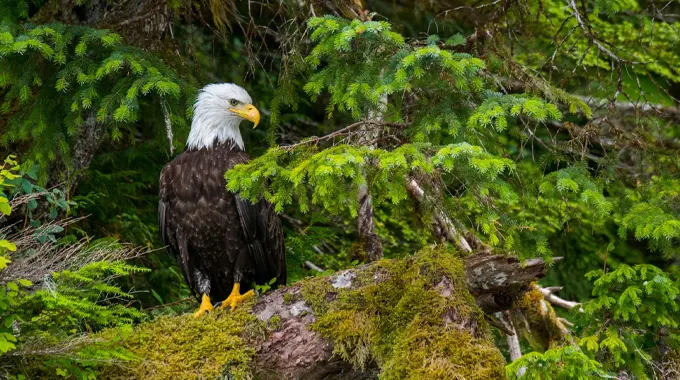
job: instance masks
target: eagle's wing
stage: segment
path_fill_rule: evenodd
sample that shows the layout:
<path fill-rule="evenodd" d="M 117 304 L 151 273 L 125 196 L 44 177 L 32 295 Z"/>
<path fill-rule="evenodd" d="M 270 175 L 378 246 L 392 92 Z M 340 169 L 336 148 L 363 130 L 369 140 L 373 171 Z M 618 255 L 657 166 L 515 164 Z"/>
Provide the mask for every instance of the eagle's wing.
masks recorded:
<path fill-rule="evenodd" d="M 254 204 L 236 194 L 236 202 L 241 224 L 252 260 L 255 266 L 255 272 L 256 283 L 261 284 L 267 283 L 276 277 L 276 285 L 285 285 L 287 280 L 285 260 L 284 238 L 279 218 L 271 204 L 262 198 Z"/>
<path fill-rule="evenodd" d="M 285 259 L 284 237 L 279 217 L 274 210 L 274 206 L 263 198 L 254 204 L 236 194 L 235 198 L 242 229 L 244 233 L 251 259 L 255 267 L 255 272 L 256 283 L 262 285 L 276 277 L 275 285 L 285 285 L 287 281 L 287 273 Z M 249 162 L 249 156 L 243 152 L 234 157 L 231 167 L 237 164 Z"/>
<path fill-rule="evenodd" d="M 169 229 L 170 215 L 168 215 L 170 193 L 171 190 L 173 163 L 171 162 L 162 169 L 159 182 L 159 196 L 158 219 L 161 239 L 168 253 L 174 258 L 181 268 L 183 275 L 191 290 L 195 289 L 195 285 L 193 275 L 193 270 L 189 256 L 186 239 L 179 231 L 172 231 Z M 198 295 L 194 292 L 197 297 Z"/>

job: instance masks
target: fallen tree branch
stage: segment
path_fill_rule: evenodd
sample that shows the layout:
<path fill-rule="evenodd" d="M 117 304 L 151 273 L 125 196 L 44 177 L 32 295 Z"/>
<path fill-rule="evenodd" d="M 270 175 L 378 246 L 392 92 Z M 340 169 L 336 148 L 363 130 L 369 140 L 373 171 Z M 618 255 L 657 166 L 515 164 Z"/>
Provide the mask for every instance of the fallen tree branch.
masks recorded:
<path fill-rule="evenodd" d="M 165 378 L 171 374 L 178 378 L 201 377 L 214 378 L 216 370 L 224 378 L 231 378 L 246 367 L 256 379 L 351 380 L 377 379 L 381 372 L 395 370 L 381 360 L 378 343 L 394 338 L 402 343 L 393 345 L 389 358 L 394 365 L 409 366 L 399 371 L 396 378 L 416 375 L 428 365 L 432 371 L 450 370 L 453 378 L 468 378 L 473 373 L 482 378 L 500 378 L 505 370 L 505 361 L 493 340 L 484 316 L 505 310 L 546 272 L 546 264 L 541 260 L 531 260 L 529 267 L 510 257 L 477 253 L 462 259 L 442 246 L 424 248 L 421 252 L 403 259 L 383 260 L 335 273 L 331 276 L 308 279 L 257 297 L 250 312 L 244 307 L 234 312 L 218 311 L 204 317 L 209 320 L 194 319 L 190 314 L 166 316 L 139 325 L 115 343 L 128 349 L 141 359 L 133 361 L 115 360 L 102 368 L 107 378 Z M 41 361 L 54 351 L 37 350 L 33 350 L 17 360 Z M 57 346 L 60 357 L 72 357 L 79 346 Z M 379 331 L 381 322 L 397 328 Z M 179 363 L 195 363 L 199 365 L 173 365 Z M 100 337 L 88 336 L 89 342 Z M 381 334 L 379 340 L 371 334 Z M 233 354 L 224 355 L 226 349 Z"/>
<path fill-rule="evenodd" d="M 491 313 L 494 309 L 503 310 L 499 323 L 490 322 L 505 334 L 513 361 L 521 357 L 518 335 L 507 310 L 513 307 L 518 295 L 523 294 L 525 289 L 522 282 L 526 279 L 526 275 L 535 271 L 536 278 L 543 277 L 538 273 L 544 270 L 545 262 L 541 259 L 532 259 L 526 261 L 523 273 L 513 273 L 512 267 L 517 259 L 508 258 L 508 262 L 503 263 L 499 256 L 491 255 L 488 249 L 484 249 L 485 253 L 478 253 L 468 258 L 466 264 L 468 284 L 477 304 L 487 313 Z M 440 210 L 434 209 L 434 219 L 438 228 L 450 242 L 454 243 L 458 248 L 466 252 L 473 251 L 467 238 L 459 233 L 452 220 Z M 551 315 L 548 302 L 570 309 L 580 304 L 566 300 L 551 294 L 562 289 L 561 287 L 542 288 L 534 284 L 533 288 L 539 290 L 545 299 L 542 299 L 541 318 L 547 319 Z M 407 182 L 407 189 L 418 202 L 426 202 L 425 192 L 415 179 L 409 178 Z M 561 319 L 553 318 L 552 322 L 563 339 L 570 341 L 571 337 L 567 327 L 571 325 L 569 321 Z M 469 238 L 477 249 L 486 247 L 476 236 L 468 234 Z M 504 299 L 503 292 L 517 287 L 524 290 L 514 293 L 515 297 Z M 521 312 L 514 311 L 518 318 L 523 321 L 528 332 L 532 330 Z M 494 290 L 490 293 L 478 293 L 473 289 Z M 555 257 L 552 261 L 560 261 L 563 257 Z"/>
<path fill-rule="evenodd" d="M 310 328 L 316 318 L 310 306 L 301 299 L 301 285 L 297 284 L 266 294 L 259 299 L 253 310 L 259 319 L 266 322 L 276 319 L 280 328 L 256 347 L 255 367 L 265 372 L 264 379 L 377 379 L 377 370 L 369 368 L 364 371 L 353 369 L 351 365 L 333 355 L 333 343 L 324 339 Z M 489 314 L 506 310 L 511 307 L 515 299 L 523 294 L 525 290 L 530 288 L 530 283 L 545 275 L 546 263 L 540 259 L 530 260 L 524 265 L 516 258 L 478 253 L 465 259 L 466 280 L 470 293 L 475 297 L 475 301 L 485 313 Z M 349 289 L 360 285 L 358 279 L 362 272 L 368 270 L 371 263 L 357 268 L 340 271 L 326 279 L 336 289 Z M 445 296 L 452 293 L 445 288 L 440 293 Z M 443 278 L 440 284 L 447 284 Z"/>

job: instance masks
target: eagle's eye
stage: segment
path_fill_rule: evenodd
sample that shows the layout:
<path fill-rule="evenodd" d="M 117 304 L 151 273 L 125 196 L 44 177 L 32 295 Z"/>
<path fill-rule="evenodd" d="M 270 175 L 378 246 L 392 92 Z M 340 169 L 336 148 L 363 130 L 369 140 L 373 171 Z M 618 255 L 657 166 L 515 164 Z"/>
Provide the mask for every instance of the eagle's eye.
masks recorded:
<path fill-rule="evenodd" d="M 237 106 L 239 103 L 239 101 L 235 99 L 230 99 L 229 102 L 230 105 L 233 106 Z"/>

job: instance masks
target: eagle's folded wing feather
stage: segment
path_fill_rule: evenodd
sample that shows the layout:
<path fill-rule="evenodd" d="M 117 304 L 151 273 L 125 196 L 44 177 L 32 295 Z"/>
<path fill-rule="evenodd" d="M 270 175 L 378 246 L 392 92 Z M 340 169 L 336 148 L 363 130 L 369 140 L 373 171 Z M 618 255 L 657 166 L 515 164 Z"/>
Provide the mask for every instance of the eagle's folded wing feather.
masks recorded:
<path fill-rule="evenodd" d="M 286 285 L 285 255 L 283 241 L 283 235 L 279 219 L 270 203 L 263 199 L 254 204 L 236 195 L 236 202 L 241 224 L 252 260 L 255 266 L 256 274 L 256 283 L 261 284 L 266 283 L 276 277 L 276 284 Z"/>
<path fill-rule="evenodd" d="M 195 289 L 195 282 L 193 276 L 193 270 L 188 256 L 187 245 L 184 236 L 178 231 L 168 231 L 169 217 L 168 213 L 169 205 L 169 198 L 170 184 L 168 178 L 168 172 L 172 170 L 171 164 L 164 167 L 161 173 L 159 184 L 159 197 L 158 218 L 161 240 L 165 247 L 167 252 L 174 258 L 181 268 L 183 276 L 191 289 Z M 198 297 L 197 293 L 194 294 Z"/>

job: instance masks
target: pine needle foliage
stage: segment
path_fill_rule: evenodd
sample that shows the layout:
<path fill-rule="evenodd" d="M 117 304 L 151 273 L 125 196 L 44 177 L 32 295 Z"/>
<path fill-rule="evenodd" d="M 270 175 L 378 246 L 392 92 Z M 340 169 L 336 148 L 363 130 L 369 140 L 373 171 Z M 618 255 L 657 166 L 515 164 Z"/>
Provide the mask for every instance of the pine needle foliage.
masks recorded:
<path fill-rule="evenodd" d="M 605 273 L 601 270 L 594 271 L 588 274 L 589 279 L 594 279 L 593 299 L 584 305 L 586 320 L 579 344 L 610 370 L 623 369 L 642 379 L 650 378 L 654 373 L 651 364 L 654 355 L 658 355 L 658 346 L 665 346 L 661 351 L 680 348 L 680 316 L 680 306 L 677 301 L 680 294 L 677 281 L 673 280 L 669 275 L 653 265 L 643 264 L 632 266 L 622 264 L 615 270 Z"/>
<path fill-rule="evenodd" d="M 401 2 L 374 0 L 367 5 L 374 14 L 317 17 L 324 4 L 281 1 L 275 15 L 256 2 L 210 3 L 213 19 L 222 36 L 232 33 L 222 51 L 211 43 L 212 30 L 201 31 L 188 17 L 174 21 L 172 50 L 196 60 L 210 80 L 231 81 L 248 70 L 233 68 L 247 59 L 254 66 L 248 87 L 263 115 L 271 120 L 270 138 L 280 132 L 282 146 L 274 146 L 262 156 L 225 174 L 231 189 L 251 199 L 266 197 L 280 211 L 295 217 L 296 233 L 287 233 L 292 278 L 303 277 L 306 259 L 326 269 L 341 269 L 357 264 L 361 254 L 349 248 L 356 234 L 357 194 L 366 185 L 373 201 L 377 234 L 402 255 L 418 251 L 407 245 L 425 245 L 436 239 L 429 231 L 433 212 L 443 212 L 464 232 L 472 232 L 499 253 L 506 251 L 524 258 L 566 256 L 543 283 L 565 286 L 562 297 L 582 299 L 585 311 L 573 330 L 576 345 L 538 348 L 508 367 L 508 378 L 606 378 L 617 377 L 653 378 L 664 353 L 677 353 L 677 279 L 657 268 L 637 263 L 652 262 L 666 269 L 677 264 L 680 229 L 678 130 L 676 103 L 679 74 L 677 4 L 615 0 L 468 3 L 453 13 L 448 1 Z M 167 161 L 166 143 L 149 142 L 166 136 L 166 114 L 172 127 L 182 127 L 195 86 L 182 70 L 162 61 L 163 54 L 136 50 L 108 31 L 61 25 L 20 25 L 43 1 L 0 1 L 0 49 L 3 107 L 0 123 L 4 147 L 23 146 L 31 160 L 46 166 L 61 161 L 68 166 L 69 154 L 81 133 L 97 125 L 117 144 L 95 159 L 79 196 L 102 220 L 90 229 L 151 245 L 155 237 L 155 183 L 160 166 Z M 79 332 L 136 319 L 134 312 L 115 309 L 119 302 L 133 302 L 106 280 L 135 270 L 108 264 L 52 276 L 62 284 L 68 326 Z M 107 296 L 94 303 L 107 309 L 84 307 L 69 288 L 90 287 Z M 412 200 L 405 186 L 407 179 L 417 179 L 428 197 L 426 205 Z M 62 361 L 56 367 L 82 378 L 91 375 L 83 361 L 71 366 Z M 172 1 L 168 8 L 178 13 L 200 4 Z M 37 290 L 30 302 L 49 305 L 51 295 Z M 161 304 L 174 294 L 166 288 L 153 294 Z M 278 89 L 272 94 L 268 81 L 280 70 Z M 590 273 L 591 284 L 581 274 L 602 266 L 608 270 Z M 173 45 L 185 37 L 188 42 L 186 51 Z M 41 321 L 57 320 L 49 312 Z"/>
<path fill-rule="evenodd" d="M 403 185 L 405 177 L 412 172 L 432 173 L 436 170 L 457 174 L 469 180 L 468 184 L 483 187 L 486 181 L 494 181 L 504 171 L 513 167 L 512 161 L 491 155 L 479 147 L 464 143 L 447 145 L 438 148 L 429 144 L 407 144 L 391 151 L 346 145 L 340 145 L 319 151 L 304 148 L 291 154 L 287 149 L 275 148 L 264 155 L 227 173 L 229 189 L 253 200 L 262 194 L 280 211 L 295 199 L 303 212 L 309 209 L 310 203 L 322 206 L 327 211 L 334 214 L 346 211 L 352 216 L 357 216 L 358 201 L 353 195 L 367 180 L 362 173 L 368 172 L 367 176 L 372 179 L 371 186 L 377 199 L 387 201 L 397 205 L 409 197 Z M 373 160 L 380 163 L 376 168 L 370 164 Z M 487 186 L 479 191 L 489 191 Z M 344 182 L 346 187 L 337 186 Z"/>
<path fill-rule="evenodd" d="M 605 378 L 606 374 L 601 369 L 601 364 L 595 360 L 591 359 L 576 347 L 569 346 L 551 349 L 543 353 L 535 352 L 531 352 L 524 355 L 519 359 L 513 362 L 506 367 L 508 379 L 547 380 L 585 380 L 590 379 Z"/>
<path fill-rule="evenodd" d="M 594 281 L 593 299 L 583 305 L 584 313 L 577 316 L 578 344 L 552 348 L 542 353 L 531 352 L 507 366 L 508 379 L 571 379 L 612 378 L 621 373 L 626 373 L 637 379 L 663 378 L 659 373 L 661 369 L 652 364 L 664 355 L 680 348 L 679 312 L 680 308 L 677 301 L 680 292 L 677 281 L 657 267 L 647 264 L 632 266 L 621 264 L 617 269 L 606 273 L 601 270 L 591 271 L 586 277 Z"/>
<path fill-rule="evenodd" d="M 16 338 L 12 333 L 12 328 L 16 320 L 15 307 L 17 305 L 19 296 L 19 287 L 30 286 L 30 281 L 20 280 L 15 282 L 9 282 L 4 286 L 0 288 L 0 356 L 5 353 L 16 348 Z M 7 180 L 12 180 L 18 178 L 19 167 L 14 157 L 10 156 L 5 159 L 0 170 L 0 205 L 0 213 L 3 217 L 11 214 L 12 209 L 10 205 L 9 200 L 5 194 L 5 188 L 11 186 L 6 183 Z M 8 254 L 17 250 L 16 245 L 7 239 L 0 238 L 0 271 L 6 270 L 11 261 Z"/>
<path fill-rule="evenodd" d="M 680 194 L 680 179 L 667 176 L 654 176 L 647 184 L 639 186 L 635 189 L 630 189 L 625 192 L 621 203 L 629 205 L 625 213 L 621 213 L 620 218 L 619 236 L 626 237 L 629 232 L 633 232 L 636 239 L 641 240 L 648 240 L 652 249 L 664 251 L 670 258 L 677 251 L 676 244 L 680 235 L 680 220 L 677 199 Z"/>
<path fill-rule="evenodd" d="M 311 137 L 295 145 L 271 148 L 266 154 L 225 174 L 230 188 L 253 200 L 263 195 L 281 211 L 295 204 L 303 213 L 318 207 L 333 215 L 358 216 L 357 190 L 367 185 L 376 205 L 397 209 L 409 197 L 404 185 L 407 178 L 434 178 L 427 192 L 441 197 L 440 204 L 455 220 L 464 220 L 491 245 L 527 257 L 550 257 L 554 246 L 549 239 L 574 233 L 573 240 L 593 251 L 603 250 L 604 261 L 615 248 L 612 242 L 632 239 L 649 242 L 648 248 L 675 258 L 678 233 L 677 160 L 665 150 L 653 147 L 667 133 L 653 129 L 660 121 L 640 122 L 634 133 L 619 132 L 626 137 L 612 145 L 605 137 L 599 142 L 604 153 L 593 148 L 588 136 L 606 130 L 585 99 L 552 86 L 529 68 L 540 53 L 529 55 L 522 46 L 509 63 L 497 63 L 495 59 L 511 59 L 504 46 L 483 59 L 457 50 L 467 42 L 466 37 L 453 35 L 448 41 L 435 35 L 414 42 L 393 30 L 389 22 L 350 20 L 329 16 L 309 19 L 308 26 L 313 45 L 305 59 L 292 58 L 272 107 L 272 122 L 276 122 L 284 105 L 295 109 L 306 95 L 313 102 L 324 101 L 328 118 L 349 117 L 356 122 L 326 137 Z M 677 350 L 677 323 L 671 315 L 677 312 L 677 285 L 661 270 L 653 266 L 626 267 L 625 245 L 609 263 L 616 269 L 608 273 L 591 273 L 594 300 L 586 305 L 580 346 L 565 346 L 528 354 L 507 368 L 509 378 L 559 379 L 609 377 L 621 370 L 643 379 L 653 375 L 659 347 Z M 616 23 L 622 9 L 638 3 L 604 1 L 565 5 L 545 1 L 531 12 L 538 14 L 539 23 L 552 23 L 535 35 L 554 45 L 555 34 L 548 38 L 541 33 L 558 25 L 544 17 L 560 8 L 558 39 L 572 48 L 567 55 L 558 55 L 558 65 L 574 59 L 592 72 L 622 70 L 623 65 L 639 60 L 634 70 L 676 80 L 672 54 L 657 57 L 658 51 L 629 52 L 623 45 L 614 49 L 600 41 L 614 40 L 626 23 Z M 507 93 L 496 85 L 502 80 L 497 75 L 521 76 L 529 93 Z M 665 23 L 660 40 L 641 43 L 670 48 L 677 37 Z M 632 168 L 621 164 L 621 158 L 638 140 L 650 150 L 635 153 Z M 629 173 L 641 169 L 648 180 L 631 185 Z M 573 140 L 563 142 L 551 132 L 563 128 L 572 133 Z M 525 147 L 528 141 L 543 144 L 537 157 Z M 571 129 L 574 121 L 587 124 L 584 130 Z M 637 26 L 641 36 L 646 30 L 647 19 Z M 537 126 L 546 128 L 548 134 L 536 136 Z M 493 46 L 503 39 L 490 33 Z M 517 61 L 528 65 L 521 70 L 513 66 Z M 356 136 L 371 135 L 371 141 Z M 588 12 L 589 19 L 577 20 Z M 623 91 L 622 76 L 617 86 Z M 293 84 L 302 81 L 298 91 Z M 597 84 L 608 88 L 611 82 Z"/>
<path fill-rule="evenodd" d="M 141 108 L 149 104 L 158 109 L 163 109 L 166 114 L 155 123 L 144 122 L 151 128 L 157 129 L 159 137 L 165 135 L 166 126 L 187 127 L 185 115 L 191 111 L 183 101 L 194 96 L 196 86 L 181 77 L 156 56 L 123 44 L 120 36 L 109 31 L 80 26 L 69 26 L 61 24 L 37 25 L 4 24 L 0 29 L 0 88 L 4 89 L 0 109 L 3 114 L 10 116 L 4 128 L 0 143 L 6 147 L 30 142 L 32 149 L 23 156 L 25 163 L 34 163 L 46 168 L 59 158 L 68 168 L 70 161 L 70 151 L 74 140 L 84 128 L 99 126 L 115 141 L 120 141 L 139 119 Z"/>
<path fill-rule="evenodd" d="M 327 116 L 332 118 L 335 112 L 347 113 L 358 122 L 350 126 L 341 145 L 322 148 L 319 140 L 304 141 L 294 146 L 272 148 L 264 155 L 227 173 L 228 188 L 253 200 L 263 195 L 280 211 L 295 201 L 302 212 L 308 211 L 311 204 L 320 206 L 329 213 L 356 216 L 358 211 L 357 192 L 367 183 L 375 202 L 397 206 L 409 197 L 405 184 L 408 176 L 426 174 L 460 184 L 470 195 L 453 212 L 467 213 L 472 209 L 481 210 L 476 222 L 491 244 L 500 246 L 502 233 L 496 227 L 497 212 L 492 210 L 490 200 L 497 198 L 512 204 L 520 198 L 506 180 L 515 166 L 511 160 L 479 145 L 481 135 L 496 135 L 505 131 L 521 117 L 538 121 L 559 120 L 563 116 L 555 105 L 533 96 L 522 94 L 502 94 L 496 91 L 496 85 L 485 72 L 486 62 L 469 54 L 452 52 L 437 45 L 437 38 L 423 48 L 411 45 L 385 21 L 363 21 L 326 16 L 310 19 L 308 23 L 315 44 L 296 73 L 308 75 L 302 90 L 314 101 L 324 93 L 328 94 Z M 393 134 L 404 140 L 398 144 L 384 143 L 375 148 L 354 142 L 351 135 L 373 130 L 376 135 Z M 276 122 L 282 104 L 295 105 L 296 94 L 289 93 L 291 87 L 283 86 L 272 104 L 272 121 Z M 369 117 L 379 111 L 386 121 L 377 122 Z M 393 100 L 384 110 L 380 100 L 385 98 Z M 414 97 L 414 103 L 404 104 L 402 98 Z M 517 247 L 511 240 L 505 240 L 509 247 Z"/>
<path fill-rule="evenodd" d="M 538 68 L 547 61 L 582 65 L 586 67 L 607 71 L 616 71 L 619 64 L 630 64 L 629 68 L 645 76 L 649 72 L 676 82 L 680 81 L 680 55 L 675 47 L 677 40 L 680 23 L 672 18 L 662 17 L 658 20 L 652 17 L 645 17 L 642 10 L 651 5 L 635 0 L 601 0 L 582 2 L 564 2 L 551 0 L 532 3 L 527 11 L 537 16 L 532 26 L 533 36 L 540 44 L 557 41 L 564 49 L 557 59 L 551 57 L 556 47 L 554 43 L 545 49 L 530 51 L 521 48 L 517 53 L 518 60 Z M 646 46 L 644 49 L 630 48 L 633 46 Z M 599 40 L 600 46 L 595 44 L 593 40 Z M 616 43 L 606 43 L 612 40 Z"/>
<path fill-rule="evenodd" d="M 565 203 L 572 202 L 592 211 L 594 221 L 601 221 L 611 213 L 612 205 L 603 194 L 603 187 L 590 174 L 585 168 L 577 166 L 574 166 L 553 172 L 545 176 L 539 187 L 539 191 L 545 195 L 556 198 L 562 198 Z"/>

